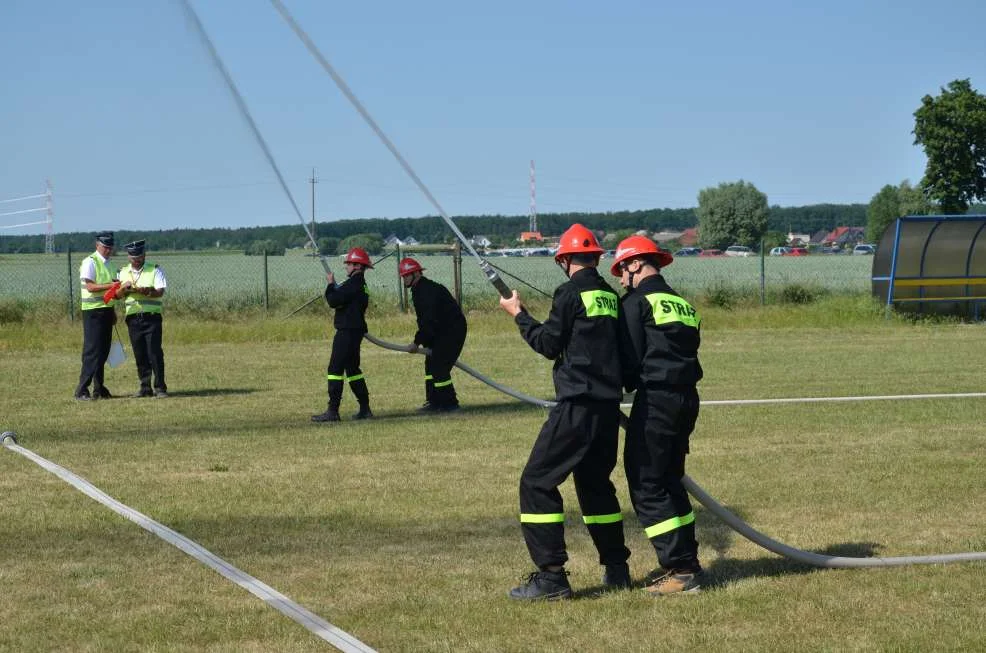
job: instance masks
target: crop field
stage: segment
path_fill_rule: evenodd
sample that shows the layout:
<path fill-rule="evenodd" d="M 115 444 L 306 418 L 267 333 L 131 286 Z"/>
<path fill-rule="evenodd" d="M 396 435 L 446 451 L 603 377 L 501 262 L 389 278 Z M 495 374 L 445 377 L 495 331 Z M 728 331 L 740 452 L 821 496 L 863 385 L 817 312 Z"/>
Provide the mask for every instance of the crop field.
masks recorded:
<path fill-rule="evenodd" d="M 325 409 L 328 309 L 312 315 L 234 320 L 164 319 L 169 398 L 75 402 L 71 394 L 79 369 L 80 326 L 64 320 L 0 324 L 0 430 L 17 430 L 21 445 L 81 476 L 114 498 L 173 529 L 378 651 L 909 651 L 986 649 L 982 600 L 986 562 L 865 569 L 816 569 L 776 556 L 747 541 L 696 504 L 699 553 L 710 580 L 701 594 L 655 601 L 638 590 L 600 594 L 600 569 L 569 482 L 562 487 L 574 601 L 517 605 L 505 595 L 531 567 L 517 521 L 518 478 L 546 411 L 514 401 L 458 370 L 452 374 L 464 409 L 450 416 L 418 416 L 423 390 L 421 357 L 363 345 L 363 366 L 376 419 L 354 423 L 355 401 L 347 389 L 341 424 L 317 425 L 308 417 Z M 982 392 L 983 325 L 885 318 L 867 302 L 831 296 L 811 305 L 723 309 L 703 306 L 703 407 L 689 456 L 688 475 L 733 512 L 775 539 L 808 551 L 844 556 L 907 556 L 986 551 L 985 397 L 715 406 L 714 400 Z M 0 557 L 0 651 L 326 651 L 331 647 L 300 625 L 167 543 L 103 507 L 34 463 L 0 446 Z M 463 361 L 501 383 L 538 397 L 551 397 L 551 364 L 524 345 L 509 317 L 499 311 L 472 310 Z M 628 500 L 621 464 L 612 474 L 621 501 L 632 575 L 638 585 L 656 562 Z M 408 343 L 415 329 L 414 316 L 394 313 L 369 319 L 372 333 L 391 342 Z M 132 362 L 107 371 L 107 386 L 118 396 L 137 390 Z"/>
<path fill-rule="evenodd" d="M 263 305 L 265 283 L 264 258 L 233 253 L 150 253 L 147 260 L 159 263 L 167 273 L 169 283 L 168 302 L 172 307 L 199 307 L 211 304 L 233 309 Z M 869 293 L 872 256 L 818 256 L 800 257 L 769 257 L 764 261 L 763 282 L 768 291 L 795 284 L 838 293 Z M 74 253 L 70 267 L 66 255 L 0 255 L 0 300 L 26 300 L 42 298 L 64 305 L 69 296 L 69 282 L 78 293 L 77 269 L 83 255 Z M 665 270 L 665 276 L 677 290 L 694 298 L 720 286 L 750 295 L 760 292 L 761 262 L 759 258 L 679 258 Z M 302 304 L 324 290 L 324 272 L 316 259 L 292 251 L 284 256 L 267 257 L 266 285 L 271 302 L 283 308 Z M 501 273 L 509 285 L 518 289 L 523 297 L 549 295 L 565 278 L 550 257 L 495 257 L 488 259 Z M 366 275 L 376 307 L 397 307 L 400 288 L 394 255 L 382 259 L 374 270 Z M 475 263 L 467 255 L 462 262 L 463 303 L 470 307 L 482 305 L 488 295 L 488 284 Z M 431 278 L 452 287 L 453 257 L 438 255 L 417 256 Z M 332 258 L 329 263 L 336 274 L 344 273 L 340 258 Z M 118 255 L 112 261 L 118 266 L 126 264 L 126 257 Z M 608 272 L 608 259 L 602 261 Z"/>

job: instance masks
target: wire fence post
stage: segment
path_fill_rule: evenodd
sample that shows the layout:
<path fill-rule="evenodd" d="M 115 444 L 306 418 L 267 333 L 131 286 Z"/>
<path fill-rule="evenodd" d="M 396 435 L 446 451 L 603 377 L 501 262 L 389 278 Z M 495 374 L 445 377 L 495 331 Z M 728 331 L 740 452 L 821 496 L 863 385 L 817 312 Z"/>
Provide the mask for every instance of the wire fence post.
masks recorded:
<path fill-rule="evenodd" d="M 263 300 L 265 311 L 269 311 L 269 288 L 268 265 L 268 252 L 266 248 L 264 248 L 263 253 Z"/>
<path fill-rule="evenodd" d="M 454 295 L 457 302 L 461 307 L 462 303 L 462 247 L 460 242 L 456 240 L 453 250 L 453 273 Z"/>
<path fill-rule="evenodd" d="M 72 273 L 72 251 L 70 246 L 67 250 L 67 271 L 68 285 L 67 283 L 68 291 L 68 312 L 70 321 L 74 321 L 74 299 Z"/>
<path fill-rule="evenodd" d="M 397 264 L 397 283 L 399 306 L 402 313 L 407 313 L 407 304 L 406 289 L 403 284 L 400 274 L 400 261 L 402 257 L 400 245 L 399 243 L 395 245 Z"/>
<path fill-rule="evenodd" d="M 765 262 L 764 239 L 761 239 L 760 244 L 760 300 L 761 306 L 765 306 L 766 302 L 765 285 L 766 285 L 765 274 Z"/>

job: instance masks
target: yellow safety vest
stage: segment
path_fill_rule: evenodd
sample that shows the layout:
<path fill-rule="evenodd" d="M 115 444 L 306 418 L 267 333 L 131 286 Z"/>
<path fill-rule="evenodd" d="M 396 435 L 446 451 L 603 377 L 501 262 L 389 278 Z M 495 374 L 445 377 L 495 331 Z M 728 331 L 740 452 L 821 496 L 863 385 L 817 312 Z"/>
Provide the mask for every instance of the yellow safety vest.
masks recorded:
<path fill-rule="evenodd" d="M 85 283 L 81 281 L 80 285 L 81 295 L 81 311 L 97 309 L 110 308 L 115 307 L 116 301 L 115 298 L 108 303 L 104 303 L 102 293 L 93 293 L 87 290 Z M 113 276 L 109 269 L 103 262 L 96 252 L 87 257 L 92 259 L 95 265 L 95 278 L 93 281 L 97 284 L 109 284 L 113 282 Z"/>
<path fill-rule="evenodd" d="M 125 298 L 125 315 L 128 316 L 140 313 L 162 313 L 163 296 L 151 298 L 137 293 L 132 293 Z M 133 285 L 140 287 L 154 287 L 156 264 L 145 263 L 142 270 Z M 129 264 L 120 270 L 120 280 L 133 279 L 132 266 Z"/>

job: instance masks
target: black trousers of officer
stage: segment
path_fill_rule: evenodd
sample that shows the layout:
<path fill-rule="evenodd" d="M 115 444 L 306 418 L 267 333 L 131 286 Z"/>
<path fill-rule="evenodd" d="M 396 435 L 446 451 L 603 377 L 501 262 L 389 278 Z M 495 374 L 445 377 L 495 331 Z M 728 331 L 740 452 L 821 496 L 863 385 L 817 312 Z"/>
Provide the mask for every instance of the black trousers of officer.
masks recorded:
<path fill-rule="evenodd" d="M 631 500 L 639 520 L 645 529 L 692 514 L 692 507 L 682 481 L 685 471 L 685 459 L 689 449 L 689 437 L 694 429 L 699 411 L 699 396 L 693 385 L 658 390 L 643 388 L 638 389 L 632 407 L 625 441 L 624 462 Z M 650 538 L 661 567 L 668 570 L 698 571 L 699 567 L 695 526 L 693 521 Z"/>
<path fill-rule="evenodd" d="M 441 408 L 458 405 L 457 395 L 454 386 L 451 381 L 451 371 L 461 352 L 464 344 L 466 333 L 464 329 L 456 329 L 455 331 L 442 335 L 431 349 L 431 355 L 425 357 L 425 376 L 426 400 L 432 407 Z"/>
<path fill-rule="evenodd" d="M 363 338 L 363 332 L 356 329 L 337 329 L 333 341 L 332 350 L 327 371 L 328 381 L 329 409 L 338 412 L 343 392 L 344 380 L 349 379 L 349 385 L 361 408 L 369 406 L 369 392 L 360 368 L 360 345 Z"/>
<path fill-rule="evenodd" d="M 164 373 L 164 358 L 162 346 L 162 315 L 158 313 L 139 313 L 130 315 L 125 318 L 137 369 L 141 392 L 150 392 L 152 385 L 153 374 L 153 388 L 158 391 L 167 391 Z"/>
<path fill-rule="evenodd" d="M 100 393 L 104 387 L 104 368 L 111 347 L 113 326 L 116 320 L 116 315 L 113 308 L 108 307 L 82 311 L 83 335 L 82 367 L 78 384 L 75 392 L 76 396 L 88 392 L 91 382 L 94 396 Z"/>
<path fill-rule="evenodd" d="M 564 513 L 563 501 L 558 487 L 569 475 L 573 475 L 578 500 L 591 537 L 598 552 L 600 564 L 608 565 L 626 562 L 630 554 L 625 545 L 621 510 L 610 475 L 616 464 L 618 443 L 619 409 L 616 402 L 582 402 L 560 401 L 551 411 L 536 440 L 520 480 L 520 502 L 523 535 L 533 562 L 543 571 L 550 566 L 563 565 L 567 560 L 563 522 L 533 523 L 525 520 L 525 515 L 548 515 Z"/>

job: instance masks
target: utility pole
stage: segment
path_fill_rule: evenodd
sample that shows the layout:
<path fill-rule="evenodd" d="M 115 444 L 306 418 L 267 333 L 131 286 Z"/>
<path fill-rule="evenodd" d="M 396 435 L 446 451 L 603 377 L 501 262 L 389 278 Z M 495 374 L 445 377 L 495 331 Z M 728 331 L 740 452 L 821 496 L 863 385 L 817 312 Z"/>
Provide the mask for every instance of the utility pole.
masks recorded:
<path fill-rule="evenodd" d="M 537 223 L 536 198 L 535 185 L 535 165 L 534 160 L 530 160 L 530 202 L 529 225 L 529 232 L 538 232 Z"/>
<path fill-rule="evenodd" d="M 312 170 L 312 175 L 309 181 L 311 185 L 311 227 L 312 239 L 316 238 L 315 196 L 315 185 L 318 181 L 316 177 L 316 172 L 314 167 Z M 317 249 L 317 242 L 312 242 L 313 247 Z"/>

